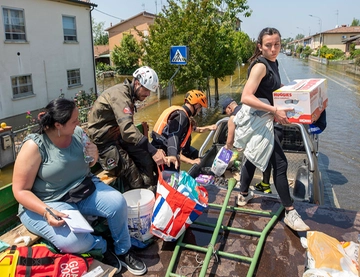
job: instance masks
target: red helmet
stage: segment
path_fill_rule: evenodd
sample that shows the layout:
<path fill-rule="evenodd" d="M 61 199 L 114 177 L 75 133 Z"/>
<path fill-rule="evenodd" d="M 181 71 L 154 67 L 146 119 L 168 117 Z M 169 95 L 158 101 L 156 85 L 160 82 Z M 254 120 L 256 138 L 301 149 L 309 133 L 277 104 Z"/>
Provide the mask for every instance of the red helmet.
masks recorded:
<path fill-rule="evenodd" d="M 205 94 L 199 90 L 191 90 L 187 92 L 185 96 L 185 100 L 192 105 L 199 104 L 203 107 L 206 108 L 208 107 L 207 100 L 207 98 Z"/>

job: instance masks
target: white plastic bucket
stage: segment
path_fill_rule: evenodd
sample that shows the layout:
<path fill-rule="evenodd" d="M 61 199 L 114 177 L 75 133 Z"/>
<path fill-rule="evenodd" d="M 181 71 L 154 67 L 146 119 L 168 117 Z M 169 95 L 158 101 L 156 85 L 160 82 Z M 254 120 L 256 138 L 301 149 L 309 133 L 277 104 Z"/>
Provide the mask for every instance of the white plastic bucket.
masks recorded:
<path fill-rule="evenodd" d="M 155 197 L 153 192 L 147 189 L 134 189 L 124 193 L 123 195 L 127 203 L 128 217 L 128 225 L 130 236 L 140 241 L 145 241 L 149 239 L 153 236 L 150 232 L 151 222 L 152 213 L 155 201 Z"/>

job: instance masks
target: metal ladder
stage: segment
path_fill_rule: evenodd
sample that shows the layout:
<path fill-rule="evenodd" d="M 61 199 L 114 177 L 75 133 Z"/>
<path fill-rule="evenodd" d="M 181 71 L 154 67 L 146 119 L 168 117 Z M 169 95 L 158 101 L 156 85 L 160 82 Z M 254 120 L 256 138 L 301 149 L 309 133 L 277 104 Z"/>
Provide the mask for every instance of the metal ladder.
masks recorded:
<path fill-rule="evenodd" d="M 264 211 L 246 209 L 232 206 L 228 206 L 232 190 L 234 189 L 236 182 L 235 178 L 230 178 L 228 182 L 227 194 L 222 205 L 212 203 L 208 203 L 208 207 L 217 209 L 221 208 L 218 219 L 216 224 L 212 224 L 195 221 L 194 224 L 215 228 L 214 229 L 209 245 L 211 247 L 203 247 L 183 242 L 185 231 L 180 237 L 177 242 L 165 276 L 167 277 L 171 276 L 182 277 L 186 277 L 172 272 L 180 251 L 181 247 L 200 252 L 206 253 L 200 272 L 199 277 L 205 277 L 211 258 L 214 254 L 216 255 L 248 262 L 250 263 L 250 267 L 246 276 L 249 277 L 253 276 L 262 249 L 266 239 L 267 234 L 272 227 L 277 221 L 284 208 L 281 204 L 279 208 L 275 213 Z M 259 238 L 253 257 L 249 257 L 216 250 L 211 246 L 215 245 L 218 235 L 221 229 L 227 231 L 235 232 L 251 236 L 257 236 Z M 250 214 L 263 215 L 271 218 L 262 232 L 243 229 L 225 226 L 222 223 L 225 213 L 228 210 L 238 212 L 242 212 Z"/>

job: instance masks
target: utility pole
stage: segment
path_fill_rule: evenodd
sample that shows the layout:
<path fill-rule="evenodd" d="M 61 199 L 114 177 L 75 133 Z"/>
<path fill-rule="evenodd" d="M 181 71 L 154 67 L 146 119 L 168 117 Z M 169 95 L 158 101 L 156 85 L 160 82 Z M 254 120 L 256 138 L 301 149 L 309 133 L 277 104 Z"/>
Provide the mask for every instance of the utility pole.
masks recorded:
<path fill-rule="evenodd" d="M 336 27 L 340 26 L 338 24 L 338 18 L 339 12 L 340 11 L 336 10 L 337 21 L 336 26 Z"/>

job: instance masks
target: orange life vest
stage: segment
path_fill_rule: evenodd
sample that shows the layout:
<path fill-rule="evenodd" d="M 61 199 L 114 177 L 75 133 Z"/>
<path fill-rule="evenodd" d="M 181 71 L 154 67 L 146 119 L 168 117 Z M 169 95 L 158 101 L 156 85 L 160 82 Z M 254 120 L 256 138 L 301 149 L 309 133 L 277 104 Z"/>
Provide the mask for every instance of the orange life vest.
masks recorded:
<path fill-rule="evenodd" d="M 174 112 L 179 110 L 184 111 L 184 112 L 188 118 L 189 118 L 187 113 L 185 109 L 183 107 L 179 106 L 171 106 L 162 112 L 162 113 L 155 124 L 153 131 L 160 135 L 161 135 L 163 130 L 164 130 L 165 126 L 167 126 L 170 115 Z M 189 119 L 189 127 L 185 137 L 183 141 L 181 142 L 180 147 L 183 148 L 188 140 L 190 136 L 192 131 L 192 127 Z"/>

